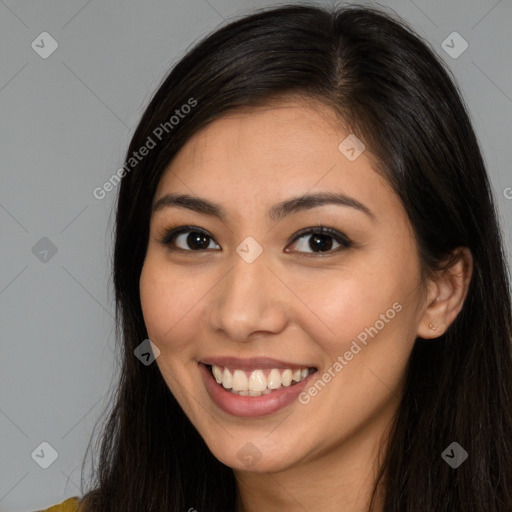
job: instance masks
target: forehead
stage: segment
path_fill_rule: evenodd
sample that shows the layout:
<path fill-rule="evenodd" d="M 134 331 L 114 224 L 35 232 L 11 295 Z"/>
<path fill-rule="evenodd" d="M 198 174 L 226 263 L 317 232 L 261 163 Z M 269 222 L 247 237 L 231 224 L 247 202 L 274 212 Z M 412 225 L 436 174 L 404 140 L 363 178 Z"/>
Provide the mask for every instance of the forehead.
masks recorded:
<path fill-rule="evenodd" d="M 306 162 L 321 160 L 336 149 L 336 142 L 341 135 L 340 129 L 331 121 L 326 118 L 330 113 L 326 106 L 319 105 L 314 109 L 298 102 L 289 102 L 271 106 L 251 107 L 243 107 L 227 113 L 195 134 L 176 155 L 170 167 L 175 169 L 185 167 L 190 170 L 208 168 L 215 172 L 216 178 L 220 172 L 248 178 L 256 172 L 260 177 L 265 173 L 270 173 L 271 169 L 278 168 L 283 172 L 295 170 L 294 174 L 307 168 Z M 213 172 L 203 174 L 204 179 L 214 179 Z"/>
<path fill-rule="evenodd" d="M 256 107 L 243 107 L 227 113 L 195 133 L 179 151 L 162 176 L 154 199 L 170 191 L 210 197 L 235 209 L 257 203 L 269 204 L 310 191 L 341 192 L 354 196 L 363 202 L 374 202 L 373 197 L 376 193 L 386 200 L 386 195 L 394 195 L 388 183 L 372 168 L 372 156 L 367 149 L 355 160 L 351 161 L 337 148 L 349 134 L 331 109 L 319 102 L 291 101 Z"/>

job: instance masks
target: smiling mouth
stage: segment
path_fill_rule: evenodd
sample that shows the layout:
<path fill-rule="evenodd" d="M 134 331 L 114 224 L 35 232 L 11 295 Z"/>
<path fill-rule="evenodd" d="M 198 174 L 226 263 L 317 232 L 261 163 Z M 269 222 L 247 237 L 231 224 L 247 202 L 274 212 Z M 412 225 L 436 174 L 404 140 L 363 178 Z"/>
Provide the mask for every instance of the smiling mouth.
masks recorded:
<path fill-rule="evenodd" d="M 257 397 L 292 387 L 305 379 L 311 374 L 317 371 L 316 367 L 295 369 L 286 368 L 256 369 L 251 371 L 206 364 L 207 367 L 217 383 L 225 389 L 235 395 Z"/>

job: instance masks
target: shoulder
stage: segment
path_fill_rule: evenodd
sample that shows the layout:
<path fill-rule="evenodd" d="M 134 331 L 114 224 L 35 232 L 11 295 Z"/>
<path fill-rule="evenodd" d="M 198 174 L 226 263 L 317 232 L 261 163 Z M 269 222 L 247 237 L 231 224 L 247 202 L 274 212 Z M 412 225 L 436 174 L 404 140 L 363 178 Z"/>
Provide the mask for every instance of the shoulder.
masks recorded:
<path fill-rule="evenodd" d="M 43 510 L 37 511 L 38 512 L 76 512 L 78 508 L 79 498 L 77 497 L 73 497 L 67 499 L 61 503 L 52 506 Z"/>

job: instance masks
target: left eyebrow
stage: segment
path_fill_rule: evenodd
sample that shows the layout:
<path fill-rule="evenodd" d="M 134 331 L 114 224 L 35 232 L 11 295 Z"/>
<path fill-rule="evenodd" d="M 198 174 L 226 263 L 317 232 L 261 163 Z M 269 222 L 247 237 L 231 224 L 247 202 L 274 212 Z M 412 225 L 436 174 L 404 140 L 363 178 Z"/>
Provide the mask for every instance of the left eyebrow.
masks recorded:
<path fill-rule="evenodd" d="M 369 208 L 355 198 L 342 193 L 322 192 L 290 198 L 274 205 L 273 205 L 267 214 L 271 220 L 278 221 L 287 216 L 293 213 L 331 204 L 353 208 L 367 215 L 374 221 L 376 220 L 375 216 Z M 203 214 L 216 217 L 222 220 L 226 219 L 226 213 L 222 206 L 204 198 L 193 196 L 186 194 L 166 194 L 154 203 L 152 210 L 153 213 L 167 207 L 172 207 L 185 208 Z"/>

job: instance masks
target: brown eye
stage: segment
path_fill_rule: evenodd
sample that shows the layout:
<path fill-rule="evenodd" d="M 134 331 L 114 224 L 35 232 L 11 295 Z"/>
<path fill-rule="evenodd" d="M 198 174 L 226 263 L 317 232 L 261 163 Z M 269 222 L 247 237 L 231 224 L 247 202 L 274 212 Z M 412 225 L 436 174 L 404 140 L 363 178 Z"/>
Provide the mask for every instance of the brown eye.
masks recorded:
<path fill-rule="evenodd" d="M 173 229 L 166 233 L 164 237 L 161 241 L 163 245 L 167 246 L 172 250 L 178 250 L 194 252 L 208 249 L 212 240 L 213 240 L 205 231 L 200 228 L 182 226 L 178 228 Z M 176 245 L 181 243 L 181 247 Z"/>
<path fill-rule="evenodd" d="M 321 226 L 306 229 L 301 231 L 295 236 L 293 243 L 299 246 L 297 252 L 302 253 L 308 253 L 307 249 L 311 250 L 310 254 L 320 253 L 329 252 L 327 253 L 337 252 L 341 249 L 350 247 L 353 243 L 344 234 L 334 229 Z M 298 244 L 295 241 L 309 237 L 309 241 Z M 333 251 L 333 244 L 338 244 L 338 247 L 334 247 Z"/>

